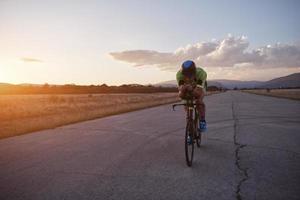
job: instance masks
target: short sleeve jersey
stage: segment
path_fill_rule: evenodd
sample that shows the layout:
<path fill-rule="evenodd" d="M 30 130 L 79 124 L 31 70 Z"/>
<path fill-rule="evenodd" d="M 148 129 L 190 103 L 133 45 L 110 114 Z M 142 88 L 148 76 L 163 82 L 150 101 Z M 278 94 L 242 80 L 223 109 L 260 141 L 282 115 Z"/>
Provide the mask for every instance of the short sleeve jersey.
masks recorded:
<path fill-rule="evenodd" d="M 196 83 L 202 85 L 202 87 L 205 87 L 205 82 L 207 78 L 207 74 L 202 68 L 198 67 L 196 69 Z M 180 85 L 184 83 L 185 81 L 185 76 L 183 75 L 181 70 L 179 70 L 176 75 L 177 84 Z"/>

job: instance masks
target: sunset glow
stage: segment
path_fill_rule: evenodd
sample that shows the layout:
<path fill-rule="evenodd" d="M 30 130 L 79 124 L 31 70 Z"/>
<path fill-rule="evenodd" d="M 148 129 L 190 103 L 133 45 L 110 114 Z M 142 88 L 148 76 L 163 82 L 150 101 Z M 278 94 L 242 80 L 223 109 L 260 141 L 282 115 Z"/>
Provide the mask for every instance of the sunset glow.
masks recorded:
<path fill-rule="evenodd" d="M 83 1 L 70 2 L 52 1 L 12 1 L 0 1 L 0 82 L 11 83 L 39 83 L 64 84 L 71 83 L 88 85 L 93 84 L 100 84 L 119 85 L 127 83 L 153 84 L 158 82 L 171 80 L 175 78 L 175 71 L 180 67 L 180 63 L 186 59 L 193 59 L 208 72 L 208 79 L 266 80 L 300 71 L 300 48 L 299 44 L 300 28 L 297 21 L 300 17 L 298 10 L 300 4 L 296 1 L 253 1 L 251 5 L 241 1 L 215 1 L 203 1 L 173 2 L 163 1 L 143 2 L 135 0 L 126 2 L 112 1 L 92 1 L 88 3 Z M 257 56 L 257 52 L 261 49 L 265 52 Z M 271 59 L 278 56 L 278 60 Z M 202 53 L 207 50 L 207 54 Z"/>

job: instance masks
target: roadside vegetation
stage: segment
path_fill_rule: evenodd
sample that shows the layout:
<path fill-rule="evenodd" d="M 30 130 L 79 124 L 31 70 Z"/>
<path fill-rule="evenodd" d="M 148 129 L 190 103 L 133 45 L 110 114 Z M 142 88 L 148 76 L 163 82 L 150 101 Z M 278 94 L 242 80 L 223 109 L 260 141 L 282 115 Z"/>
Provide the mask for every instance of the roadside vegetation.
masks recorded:
<path fill-rule="evenodd" d="M 287 98 L 289 99 L 300 100 L 300 89 L 254 89 L 250 90 L 243 90 L 243 91 L 255 94 L 271 96 L 276 97 Z"/>
<path fill-rule="evenodd" d="M 123 93 L 148 93 L 177 92 L 177 88 L 173 87 L 156 87 L 152 85 L 129 84 L 125 84 L 118 86 L 109 86 L 105 84 L 99 85 L 77 85 L 73 84 L 57 85 L 50 85 L 46 83 L 42 85 L 22 84 L 18 85 L 10 84 L 0 84 L 0 95 L 5 94 L 5 95 L 16 94 L 100 94 Z"/>
<path fill-rule="evenodd" d="M 59 126 L 102 117 L 160 105 L 176 102 L 180 100 L 177 93 L 177 87 L 169 88 L 139 85 L 135 84 L 116 86 L 99 85 L 95 86 L 62 85 L 58 86 L 45 84 L 43 85 L 20 85 L 2 84 L 0 87 L 0 139 L 23 134 L 44 129 L 54 128 Z M 218 88 L 211 87 L 208 94 L 219 93 Z"/>
<path fill-rule="evenodd" d="M 2 138 L 19 135 L 26 133 L 44 129 L 53 128 L 63 125 L 96 118 L 135 110 L 174 102 L 178 101 L 177 93 L 155 93 L 151 94 L 94 94 L 72 95 L 0 95 L 0 138 Z"/>

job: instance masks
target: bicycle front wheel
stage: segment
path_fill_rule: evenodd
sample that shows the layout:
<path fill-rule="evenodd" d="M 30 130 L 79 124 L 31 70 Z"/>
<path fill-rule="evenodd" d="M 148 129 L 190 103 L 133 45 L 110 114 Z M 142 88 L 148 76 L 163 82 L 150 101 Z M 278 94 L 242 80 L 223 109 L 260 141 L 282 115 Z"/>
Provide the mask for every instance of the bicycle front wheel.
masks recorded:
<path fill-rule="evenodd" d="M 200 148 L 202 136 L 201 130 L 200 132 L 199 128 L 199 119 L 200 118 L 196 117 L 195 124 L 196 139 L 196 143 L 198 148 Z"/>
<path fill-rule="evenodd" d="M 193 130 L 194 132 L 193 122 L 192 124 L 189 120 L 187 123 L 186 129 L 185 140 L 185 148 L 186 162 L 189 167 L 193 166 L 192 165 L 194 150 L 194 138 Z"/>

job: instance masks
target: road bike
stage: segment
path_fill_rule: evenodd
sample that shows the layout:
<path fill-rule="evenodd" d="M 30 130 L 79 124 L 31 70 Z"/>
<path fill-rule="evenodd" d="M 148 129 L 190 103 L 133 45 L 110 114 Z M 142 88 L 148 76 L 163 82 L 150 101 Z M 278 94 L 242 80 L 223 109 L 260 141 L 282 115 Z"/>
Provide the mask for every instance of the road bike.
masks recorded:
<path fill-rule="evenodd" d="M 189 98 L 185 99 L 185 103 L 175 104 L 172 105 L 173 110 L 175 111 L 175 107 L 178 106 L 185 106 L 186 112 L 186 119 L 185 140 L 185 150 L 186 162 L 189 167 L 193 166 L 192 165 L 194 152 L 194 144 L 196 143 L 197 147 L 199 148 L 201 144 L 201 138 L 202 134 L 198 127 L 199 125 L 199 115 L 198 111 L 196 107 L 197 105 L 193 96 L 194 95 L 189 95 Z"/>

